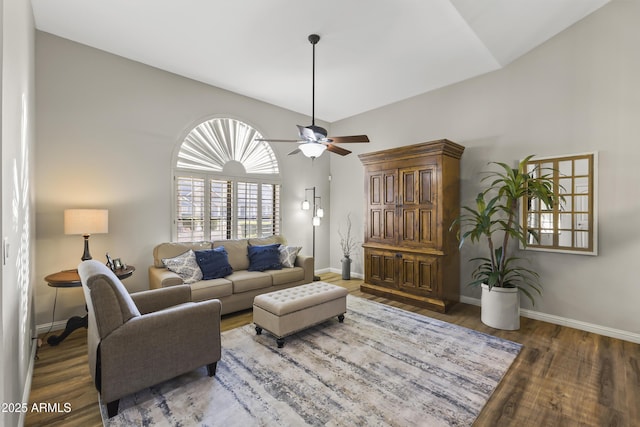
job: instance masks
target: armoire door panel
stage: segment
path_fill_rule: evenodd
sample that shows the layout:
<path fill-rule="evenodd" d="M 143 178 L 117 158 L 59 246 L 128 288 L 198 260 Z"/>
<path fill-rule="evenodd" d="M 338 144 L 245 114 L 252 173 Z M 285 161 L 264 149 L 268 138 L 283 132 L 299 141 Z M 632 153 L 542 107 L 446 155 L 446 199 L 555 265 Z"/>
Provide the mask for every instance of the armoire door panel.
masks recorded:
<path fill-rule="evenodd" d="M 425 296 L 430 296 L 437 292 L 437 271 L 438 261 L 436 257 L 416 255 L 404 254 L 401 260 L 400 271 L 400 287 L 407 292 Z"/>
<path fill-rule="evenodd" d="M 384 273 L 383 260 L 381 256 L 374 254 L 369 255 L 370 267 L 370 278 L 373 280 L 382 280 Z"/>
<path fill-rule="evenodd" d="M 417 183 L 415 171 L 409 170 L 402 170 L 401 173 L 401 177 L 402 188 L 401 195 L 402 199 L 400 203 L 404 205 L 409 204 L 415 204 L 417 200 L 416 199 L 416 195 Z"/>
<path fill-rule="evenodd" d="M 373 206 L 381 204 L 382 188 L 383 188 L 382 181 L 382 177 L 378 175 L 374 175 L 370 177 L 369 186 L 370 184 L 369 204 Z"/>
<path fill-rule="evenodd" d="M 417 271 L 417 279 L 416 283 L 418 288 L 423 292 L 430 294 L 434 293 L 436 291 L 437 283 L 437 262 L 433 259 L 418 259 L 416 263 Z"/>
<path fill-rule="evenodd" d="M 395 217 L 396 183 L 396 170 L 384 170 L 380 171 L 373 171 L 368 174 L 368 187 L 369 193 L 367 203 L 369 214 L 369 221 L 367 233 L 369 240 L 381 243 L 395 244 L 396 240 L 396 233 L 397 221 Z"/>
<path fill-rule="evenodd" d="M 384 233 L 383 237 L 385 241 L 394 242 L 395 240 L 396 220 L 395 209 L 389 209 L 384 211 Z"/>
<path fill-rule="evenodd" d="M 366 277 L 368 282 L 381 286 L 396 288 L 397 286 L 395 276 L 395 255 L 387 252 L 368 249 L 365 249 L 365 263 Z"/>
<path fill-rule="evenodd" d="M 435 188 L 436 188 L 435 175 L 433 169 L 424 169 L 419 171 L 419 180 L 420 184 L 419 191 L 419 204 L 432 204 L 436 201 L 434 199 L 436 195 Z"/>
<path fill-rule="evenodd" d="M 413 209 L 402 209 L 402 221 L 401 238 L 403 242 L 416 242 L 416 211 Z"/>
<path fill-rule="evenodd" d="M 415 263 L 413 259 L 408 257 L 404 257 L 400 259 L 400 288 L 415 288 Z"/>
<path fill-rule="evenodd" d="M 369 238 L 374 239 L 383 239 L 383 232 L 384 228 L 383 217 L 383 211 L 380 209 L 370 209 L 369 214 L 369 223 L 370 229 Z"/>
<path fill-rule="evenodd" d="M 421 209 L 419 212 L 420 219 L 419 234 L 419 242 L 430 247 L 434 246 L 436 242 L 435 241 L 436 231 L 437 224 L 434 218 L 435 212 L 430 209 Z"/>
<path fill-rule="evenodd" d="M 396 185 L 396 175 L 395 171 L 392 173 L 388 173 L 384 174 L 384 203 L 388 205 L 395 205 L 397 200 Z"/>

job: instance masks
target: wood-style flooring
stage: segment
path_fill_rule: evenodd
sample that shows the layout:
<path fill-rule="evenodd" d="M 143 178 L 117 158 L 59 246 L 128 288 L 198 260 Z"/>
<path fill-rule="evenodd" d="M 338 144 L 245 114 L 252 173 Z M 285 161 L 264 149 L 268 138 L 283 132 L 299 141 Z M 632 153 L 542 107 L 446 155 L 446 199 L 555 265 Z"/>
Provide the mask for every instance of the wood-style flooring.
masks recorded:
<path fill-rule="evenodd" d="M 523 344 L 523 349 L 474 424 L 476 426 L 640 426 L 640 345 L 527 318 L 522 318 L 520 331 L 501 331 L 490 328 L 480 322 L 480 307 L 459 303 L 447 314 L 441 314 L 361 293 L 359 287 L 361 280 L 342 281 L 339 275 L 329 273 L 321 275 L 322 280 L 348 288 L 352 294 L 388 304 L 452 323 L 491 334 Z M 71 412 L 29 412 L 26 418 L 26 426 L 102 426 L 97 401 L 97 394 L 89 374 L 84 330 L 78 330 L 56 347 L 50 347 L 44 338 L 36 360 L 29 405 L 36 403 L 71 403 Z M 251 323 L 253 314 L 249 310 L 222 317 L 222 331 Z"/>

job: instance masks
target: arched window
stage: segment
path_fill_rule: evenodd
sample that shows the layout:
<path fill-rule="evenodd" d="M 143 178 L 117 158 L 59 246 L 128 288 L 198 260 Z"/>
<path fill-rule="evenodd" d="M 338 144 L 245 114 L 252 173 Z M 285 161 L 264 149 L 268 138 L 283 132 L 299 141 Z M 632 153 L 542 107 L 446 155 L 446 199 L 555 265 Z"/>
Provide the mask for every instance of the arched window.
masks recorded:
<path fill-rule="evenodd" d="M 192 129 L 181 144 L 178 152 L 174 170 L 174 192 L 175 198 L 174 241 L 193 241 L 261 237 L 280 233 L 280 182 L 277 158 L 268 143 L 254 140 L 263 136 L 246 123 L 231 118 L 215 118 L 205 121 Z"/>

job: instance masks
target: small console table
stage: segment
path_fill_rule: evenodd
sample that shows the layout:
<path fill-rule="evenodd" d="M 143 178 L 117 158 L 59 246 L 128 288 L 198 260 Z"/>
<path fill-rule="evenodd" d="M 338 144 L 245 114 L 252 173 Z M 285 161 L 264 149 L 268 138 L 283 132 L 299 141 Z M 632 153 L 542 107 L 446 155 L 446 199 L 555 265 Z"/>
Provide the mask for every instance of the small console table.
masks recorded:
<path fill-rule="evenodd" d="M 61 288 L 68 288 L 81 287 L 82 285 L 77 269 L 66 270 L 51 274 L 44 278 L 50 287 Z M 71 317 L 67 322 L 64 331 L 59 335 L 52 335 L 47 340 L 48 344 L 52 346 L 56 346 L 66 338 L 70 334 L 77 329 L 81 327 L 88 328 L 88 314 L 82 317 L 76 316 Z M 130 265 L 125 268 L 113 270 L 117 277 L 122 280 L 131 276 L 135 270 L 135 267 Z M 86 304 L 84 309 L 87 309 Z"/>

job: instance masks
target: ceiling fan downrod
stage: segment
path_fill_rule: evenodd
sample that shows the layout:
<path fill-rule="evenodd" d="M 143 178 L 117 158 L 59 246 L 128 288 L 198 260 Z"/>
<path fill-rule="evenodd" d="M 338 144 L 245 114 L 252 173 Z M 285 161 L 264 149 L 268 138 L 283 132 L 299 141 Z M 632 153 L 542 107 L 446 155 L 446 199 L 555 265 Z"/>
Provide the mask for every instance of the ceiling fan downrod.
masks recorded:
<path fill-rule="evenodd" d="M 316 127 L 315 126 L 315 46 L 318 42 L 320 40 L 320 36 L 316 34 L 312 34 L 308 36 L 308 39 L 312 45 L 312 126 Z"/>

